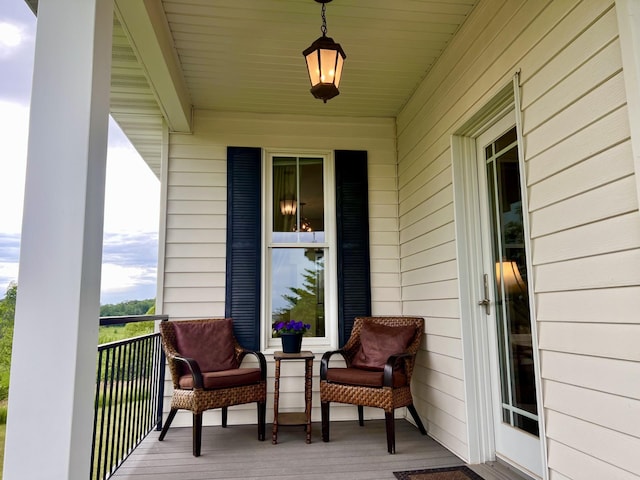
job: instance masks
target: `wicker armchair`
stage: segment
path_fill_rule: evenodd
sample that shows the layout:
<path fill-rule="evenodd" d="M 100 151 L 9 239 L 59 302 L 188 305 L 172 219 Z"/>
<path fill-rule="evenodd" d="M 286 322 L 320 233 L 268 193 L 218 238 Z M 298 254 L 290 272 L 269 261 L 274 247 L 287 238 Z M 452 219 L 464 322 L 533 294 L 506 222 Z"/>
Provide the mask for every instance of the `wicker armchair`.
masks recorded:
<path fill-rule="evenodd" d="M 329 442 L 329 409 L 330 401 L 358 405 L 359 425 L 363 426 L 363 406 L 383 408 L 385 412 L 388 453 L 395 454 L 395 433 L 394 410 L 401 407 L 407 407 L 423 436 L 426 431 L 413 404 L 410 386 L 416 354 L 420 345 L 424 330 L 424 319 L 419 317 L 356 317 L 349 341 L 342 349 L 325 353 L 321 359 L 320 380 L 320 392 L 323 441 Z M 335 354 L 342 354 L 346 363 L 346 368 L 329 368 L 329 360 Z"/>
<path fill-rule="evenodd" d="M 243 349 L 237 342 L 233 334 L 232 319 L 206 319 L 189 321 L 161 322 L 160 327 L 163 347 L 166 354 L 172 378 L 174 390 L 171 403 L 171 409 L 158 440 L 163 440 L 178 410 L 183 409 L 190 410 L 193 414 L 193 455 L 199 457 L 201 452 L 202 413 L 207 409 L 222 408 L 222 426 L 227 427 L 227 407 L 234 405 L 257 402 L 258 432 L 258 440 L 263 441 L 265 436 L 266 392 L 266 360 L 262 353 Z M 241 360 L 248 354 L 256 355 L 260 368 L 240 368 Z"/>

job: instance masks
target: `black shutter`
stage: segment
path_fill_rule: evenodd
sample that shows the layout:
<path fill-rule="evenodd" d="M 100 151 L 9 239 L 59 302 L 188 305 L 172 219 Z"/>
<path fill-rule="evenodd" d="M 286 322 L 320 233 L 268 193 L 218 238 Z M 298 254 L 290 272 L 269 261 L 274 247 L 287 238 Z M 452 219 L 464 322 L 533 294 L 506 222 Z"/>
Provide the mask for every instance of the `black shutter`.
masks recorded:
<path fill-rule="evenodd" d="M 236 338 L 243 347 L 254 350 L 259 350 L 260 310 L 261 217 L 261 148 L 235 147 L 227 147 L 227 246 L 225 316 L 233 318 Z"/>
<path fill-rule="evenodd" d="M 343 346 L 349 338 L 355 316 L 371 316 L 371 303 L 368 204 L 367 151 L 355 151 L 337 150 L 335 154 L 337 247 L 338 315 L 339 344 Z"/>

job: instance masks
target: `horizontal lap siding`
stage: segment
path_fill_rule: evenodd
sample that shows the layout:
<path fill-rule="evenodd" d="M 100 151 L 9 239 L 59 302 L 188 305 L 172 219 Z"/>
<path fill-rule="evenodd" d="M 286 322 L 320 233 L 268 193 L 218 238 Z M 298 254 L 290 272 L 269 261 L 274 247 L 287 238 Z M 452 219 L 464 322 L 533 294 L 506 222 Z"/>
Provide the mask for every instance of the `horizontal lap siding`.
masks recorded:
<path fill-rule="evenodd" d="M 640 383 L 630 379 L 640 378 L 640 320 L 637 314 L 640 279 L 640 224 L 615 8 L 601 1 L 588 27 L 575 26 L 571 41 L 549 52 L 552 58 L 543 69 L 522 76 L 524 130 L 539 341 L 550 470 L 561 478 L 581 479 L 600 478 L 640 479 L 640 423 Z M 550 86 L 543 83 L 550 78 L 555 79 Z"/>
<path fill-rule="evenodd" d="M 561 2 L 481 2 L 397 119 L 400 252 L 403 313 L 425 316 L 428 330 L 416 373 L 416 404 L 432 435 L 463 458 L 467 456 L 464 397 L 451 165 L 450 136 L 512 79 L 513 72 L 520 69 L 525 161 L 542 374 L 550 479 L 640 478 L 637 455 L 621 453 L 639 448 L 640 383 L 630 380 L 640 378 L 640 317 L 640 223 L 615 9 L 612 0 L 569 0 Z M 606 447 L 597 438 L 607 438 Z"/>
<path fill-rule="evenodd" d="M 203 142 L 190 149 L 188 143 L 181 141 L 190 137 L 173 133 L 170 138 L 166 230 L 166 252 L 163 288 L 163 312 L 174 318 L 213 317 L 224 316 L 226 239 L 226 146 L 219 146 Z"/>
<path fill-rule="evenodd" d="M 168 314 L 172 319 L 223 316 L 225 311 L 226 227 L 226 192 L 227 146 L 260 147 L 264 149 L 311 150 L 366 150 L 368 158 L 372 301 L 372 312 L 376 315 L 396 315 L 401 312 L 399 265 L 395 125 L 393 119 L 348 119 L 220 113 L 200 110 L 195 112 L 193 135 L 170 134 L 165 269 L 163 284 L 163 313 Z M 302 384 L 293 387 L 304 373 L 294 368 L 292 382 L 283 382 L 280 398 L 289 406 L 303 408 Z M 255 423 L 255 410 L 252 406 L 234 407 L 229 422 Z M 336 406 L 331 418 L 354 418 L 355 409 Z M 314 421 L 319 419 L 318 386 L 314 384 Z M 207 423 L 219 423 L 219 416 L 216 412 L 204 415 Z M 273 390 L 273 366 L 270 362 L 268 389 Z M 178 421 L 190 425 L 190 417 L 184 414 Z M 381 417 L 377 412 L 367 410 L 367 416 Z M 314 364 L 314 369 L 319 369 L 319 357 Z M 272 418 L 272 409 L 268 408 L 268 420 Z"/>

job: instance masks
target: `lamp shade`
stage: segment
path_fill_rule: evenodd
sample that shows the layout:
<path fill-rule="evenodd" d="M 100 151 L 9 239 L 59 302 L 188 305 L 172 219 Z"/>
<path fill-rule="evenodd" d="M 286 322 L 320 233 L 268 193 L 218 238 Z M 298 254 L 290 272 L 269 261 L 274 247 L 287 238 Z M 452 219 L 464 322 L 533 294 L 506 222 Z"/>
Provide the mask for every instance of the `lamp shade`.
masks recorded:
<path fill-rule="evenodd" d="M 312 43 L 312 45 L 303 51 L 311 84 L 311 93 L 316 98 L 321 99 L 325 102 L 339 94 L 338 88 L 342 74 L 342 69 L 346 55 L 339 44 L 335 43 L 332 38 L 323 35 Z"/>
<path fill-rule="evenodd" d="M 504 281 L 504 287 L 507 294 L 521 294 L 525 293 L 527 288 L 523 280 L 516 262 L 514 261 L 509 260 L 496 263 L 496 279 L 499 286 L 501 281 Z"/>
<path fill-rule="evenodd" d="M 280 200 L 280 208 L 281 214 L 287 216 L 291 216 L 296 214 L 297 204 L 295 198 L 291 197 L 292 198 L 285 198 Z"/>

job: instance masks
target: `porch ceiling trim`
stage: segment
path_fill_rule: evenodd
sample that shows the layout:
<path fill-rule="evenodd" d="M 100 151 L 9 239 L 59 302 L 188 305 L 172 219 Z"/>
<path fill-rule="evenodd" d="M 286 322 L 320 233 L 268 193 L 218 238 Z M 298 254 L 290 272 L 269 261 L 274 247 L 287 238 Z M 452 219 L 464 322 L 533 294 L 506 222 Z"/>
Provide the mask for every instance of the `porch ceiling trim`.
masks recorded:
<path fill-rule="evenodd" d="M 141 1 L 121 0 L 115 0 L 115 12 L 144 70 L 151 88 L 170 130 L 178 132 L 191 132 L 192 126 L 192 102 L 173 43 L 171 32 L 160 0 L 145 0 Z"/>

